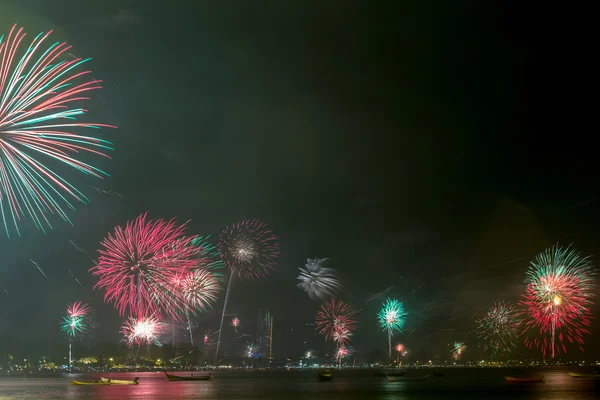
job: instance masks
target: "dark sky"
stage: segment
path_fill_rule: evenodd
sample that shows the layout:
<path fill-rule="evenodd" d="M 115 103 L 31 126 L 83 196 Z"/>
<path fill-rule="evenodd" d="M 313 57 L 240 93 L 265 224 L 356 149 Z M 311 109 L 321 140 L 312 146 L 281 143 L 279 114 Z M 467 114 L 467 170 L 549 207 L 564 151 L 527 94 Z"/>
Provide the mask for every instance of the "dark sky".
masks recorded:
<path fill-rule="evenodd" d="M 56 219 L 54 231 L 44 235 L 24 223 L 22 238 L 0 239 L 0 289 L 7 287 L 8 296 L 0 297 L 0 335 L 50 342 L 60 337 L 57 322 L 67 303 L 80 298 L 95 306 L 101 325 L 98 336 L 116 339 L 120 318 L 111 306 L 102 305 L 102 293 L 90 290 L 96 280 L 86 271 L 93 265 L 87 256 L 73 247 L 70 239 L 94 257 L 99 243 L 110 229 L 148 210 L 152 217 L 176 217 L 181 223 L 191 219 L 190 233 L 217 235 L 224 226 L 250 216 L 264 220 L 279 233 L 282 251 L 277 272 L 265 280 L 236 285 L 230 303 L 242 320 L 254 321 L 258 305 L 270 306 L 284 338 L 284 329 L 314 318 L 319 305 L 294 286 L 298 269 L 308 257 L 330 257 L 348 286 L 341 297 L 362 311 L 353 345 L 363 352 L 386 347 L 386 337 L 376 329 L 375 315 L 384 297 L 367 302 L 368 297 L 393 285 L 390 294 L 405 302 L 409 313 L 408 331 L 398 337 L 419 357 L 445 356 L 448 342 L 460 339 L 475 349 L 475 337 L 469 333 L 475 320 L 496 300 L 517 300 L 528 261 L 548 244 L 571 244 L 588 254 L 598 254 L 597 151 L 592 133 L 592 97 L 597 91 L 591 11 L 564 5 L 528 8 L 515 2 L 337 1 L 82 1 L 4 0 L 53 22 L 74 46 L 74 55 L 93 57 L 94 75 L 105 81 L 105 89 L 92 97 L 91 114 L 120 128 L 106 133 L 116 146 L 112 161 L 102 164 L 113 176 L 102 183 L 65 171 L 94 201 L 73 213 L 74 228 Z M 294 335 L 275 349 L 293 355 L 307 347 Z M 217 326 L 217 311 L 203 316 L 200 331 Z M 600 328 L 593 327 L 586 355 L 600 355 L 600 347 L 593 345 Z M 50 279 L 49 284 L 29 260 L 38 261 Z M 102 196 L 91 185 L 123 195 Z M 80 288 L 67 269 L 84 284 Z M 520 355 L 538 355 L 520 348 Z"/>

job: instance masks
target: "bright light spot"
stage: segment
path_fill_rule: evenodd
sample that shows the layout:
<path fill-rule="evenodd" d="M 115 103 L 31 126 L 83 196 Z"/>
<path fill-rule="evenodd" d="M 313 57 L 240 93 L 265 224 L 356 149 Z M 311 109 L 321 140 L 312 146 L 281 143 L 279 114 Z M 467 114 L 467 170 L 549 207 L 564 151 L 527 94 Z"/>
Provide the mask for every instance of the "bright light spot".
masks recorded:
<path fill-rule="evenodd" d="M 558 306 L 559 305 L 561 304 L 562 300 L 560 296 L 556 295 L 553 300 L 554 304 Z"/>

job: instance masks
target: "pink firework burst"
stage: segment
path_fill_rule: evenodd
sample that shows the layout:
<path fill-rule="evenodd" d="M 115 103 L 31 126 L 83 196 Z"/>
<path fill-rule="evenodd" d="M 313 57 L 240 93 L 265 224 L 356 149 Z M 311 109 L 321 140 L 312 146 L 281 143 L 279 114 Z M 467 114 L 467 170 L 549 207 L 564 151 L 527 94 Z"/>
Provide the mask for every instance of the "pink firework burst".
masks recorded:
<path fill-rule="evenodd" d="M 91 312 L 91 307 L 87 304 L 80 301 L 77 301 L 67 306 L 67 314 L 69 318 L 73 318 L 82 317 L 86 315 Z"/>
<path fill-rule="evenodd" d="M 19 233 L 18 222 L 27 214 L 37 227 L 44 231 L 52 226 L 46 216 L 53 213 L 70 222 L 65 210 L 74 209 L 71 200 L 83 203 L 89 202 L 85 195 L 62 176 L 60 171 L 66 168 L 74 168 L 89 176 L 100 178 L 109 174 L 79 158 L 84 154 L 93 154 L 105 157 L 104 151 L 113 149 L 111 143 L 105 140 L 77 133 L 81 129 L 115 128 L 111 125 L 82 122 L 78 120 L 88 113 L 78 105 L 89 99 L 88 92 L 101 88 L 99 79 L 85 79 L 91 76 L 91 71 L 80 69 L 89 59 L 74 58 L 66 59 L 71 47 L 64 42 L 49 42 L 52 31 L 38 34 L 27 44 L 25 30 L 14 25 L 7 35 L 0 35 L 0 212 L 8 236 L 10 236 L 9 221 L 13 222 L 17 233 Z"/>
<path fill-rule="evenodd" d="M 591 314 L 590 308 L 594 294 L 594 287 L 593 278 L 595 274 L 590 257 L 584 257 L 573 249 L 554 246 L 539 254 L 531 264 L 527 272 L 527 287 L 520 303 L 525 309 L 525 327 L 523 332 L 526 346 L 541 348 L 544 356 L 550 352 L 552 359 L 556 352 L 567 352 L 567 343 L 576 345 L 583 351 L 583 335 L 589 333 Z"/>
<path fill-rule="evenodd" d="M 279 245 L 278 240 L 274 232 L 264 223 L 255 219 L 250 220 L 245 220 L 226 228 L 222 233 L 218 245 L 218 249 L 224 265 L 229 269 L 232 274 L 244 279 L 254 279 L 266 276 L 275 269 L 275 261 L 279 254 Z"/>
<path fill-rule="evenodd" d="M 184 237 L 184 226 L 177 226 L 173 220 L 167 221 L 161 219 L 147 221 L 145 213 L 133 221 L 128 222 L 125 227 L 117 226 L 113 234 L 109 234 L 102 243 L 98 265 L 90 269 L 94 274 L 100 278 L 94 288 L 102 288 L 106 290 L 105 301 L 113 303 L 122 316 L 129 310 L 129 315 L 137 317 L 147 315 L 170 316 L 178 320 L 187 310 L 194 311 L 184 292 L 172 284 L 181 277 L 194 272 L 198 265 L 202 265 L 201 253 L 193 244 L 194 237 Z"/>
<path fill-rule="evenodd" d="M 317 314 L 316 321 L 316 329 L 320 335 L 324 335 L 326 340 L 332 339 L 342 345 L 350 338 L 351 332 L 355 330 L 357 322 L 355 316 L 358 312 L 350 306 L 342 301 L 334 299 L 330 299 L 322 304 L 321 309 Z"/>
<path fill-rule="evenodd" d="M 124 324 L 120 331 L 124 337 L 124 341 L 131 347 L 135 342 L 138 346 L 155 344 L 160 346 L 160 336 L 164 334 L 167 326 L 161 322 L 156 316 L 150 316 L 152 317 L 133 318 L 129 318 Z"/>
<path fill-rule="evenodd" d="M 230 323 L 232 327 L 234 327 L 235 334 L 236 332 L 237 334 L 237 330 L 240 325 L 241 325 L 241 321 L 236 317 L 234 317 Z"/>

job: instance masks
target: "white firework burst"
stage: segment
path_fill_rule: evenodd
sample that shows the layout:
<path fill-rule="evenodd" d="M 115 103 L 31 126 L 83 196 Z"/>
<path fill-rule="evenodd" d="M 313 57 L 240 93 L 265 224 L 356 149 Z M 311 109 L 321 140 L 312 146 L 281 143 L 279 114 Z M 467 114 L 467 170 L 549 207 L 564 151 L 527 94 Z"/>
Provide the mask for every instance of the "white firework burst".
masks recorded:
<path fill-rule="evenodd" d="M 305 268 L 299 268 L 301 272 L 297 279 L 301 282 L 296 285 L 307 293 L 312 300 L 323 299 L 330 297 L 335 297 L 336 292 L 343 288 L 335 270 L 331 268 L 327 268 L 322 265 L 329 259 L 325 258 L 323 259 L 307 259 L 307 263 L 305 264 Z"/>

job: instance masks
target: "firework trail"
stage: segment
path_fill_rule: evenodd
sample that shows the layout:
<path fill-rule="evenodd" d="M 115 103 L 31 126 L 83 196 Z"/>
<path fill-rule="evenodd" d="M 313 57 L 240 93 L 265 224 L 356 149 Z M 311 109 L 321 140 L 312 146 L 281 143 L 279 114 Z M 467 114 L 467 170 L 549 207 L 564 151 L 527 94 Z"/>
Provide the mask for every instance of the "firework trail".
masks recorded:
<path fill-rule="evenodd" d="M 377 315 L 379 325 L 381 329 L 387 331 L 388 335 L 389 352 L 388 354 L 390 358 L 392 357 L 391 338 L 395 331 L 401 331 L 405 324 L 407 314 L 405 311 L 403 303 L 395 299 L 388 298 L 380 311 Z"/>
<path fill-rule="evenodd" d="M 384 294 L 385 294 L 391 291 L 391 289 L 395 286 L 391 286 L 382 291 L 373 295 L 366 300 L 367 302 L 375 299 L 379 297 Z"/>
<path fill-rule="evenodd" d="M 68 271 L 72 278 L 74 278 L 77 283 L 81 286 L 82 286 L 81 282 L 76 278 L 70 269 L 68 269 Z"/>
<path fill-rule="evenodd" d="M 531 262 L 526 274 L 526 281 L 527 287 L 519 304 L 525 308 L 525 321 L 524 326 L 525 344 L 530 348 L 534 346 L 541 349 L 544 357 L 549 351 L 553 359 L 556 352 L 567 352 L 565 337 L 569 343 L 574 343 L 583 351 L 583 335 L 589 333 L 592 300 L 594 287 L 593 280 L 595 273 L 590 257 L 585 257 L 576 251 L 568 247 L 564 249 L 557 245 L 547 249 L 537 256 L 535 260 Z M 559 343 L 555 343 L 557 334 Z"/>
<path fill-rule="evenodd" d="M 427 283 L 425 282 L 423 282 L 423 283 L 412 291 L 411 294 L 413 294 Z"/>
<path fill-rule="evenodd" d="M 66 61 L 65 54 L 72 47 L 63 42 L 46 43 L 51 32 L 38 34 L 23 52 L 21 46 L 26 34 L 23 29 L 14 25 L 7 36 L 0 35 L 0 209 L 6 233 L 10 237 L 8 219 L 13 223 L 16 231 L 20 235 L 18 224 L 23 215 L 28 214 L 37 228 L 45 232 L 46 227 L 52 229 L 47 213 L 56 214 L 71 223 L 63 207 L 74 209 L 70 199 L 83 203 L 90 202 L 85 196 L 65 179 L 46 165 L 46 161 L 55 160 L 61 164 L 99 178 L 109 175 L 103 171 L 76 158 L 80 154 L 91 153 L 109 158 L 102 151 L 112 150 L 110 142 L 98 138 L 76 134 L 77 128 L 115 128 L 110 125 L 78 122 L 77 118 L 87 114 L 87 110 L 74 105 L 89 99 L 85 93 L 101 88 L 99 79 L 84 80 L 92 71 L 78 71 L 89 59 L 76 58 Z"/>
<path fill-rule="evenodd" d="M 36 267 L 39 271 L 47 280 L 50 284 L 50 281 L 48 277 L 44 272 L 38 263 L 31 259 L 30 260 Z"/>
<path fill-rule="evenodd" d="M 255 279 L 268 276 L 275 268 L 275 262 L 279 254 L 279 243 L 276 235 L 266 224 L 255 219 L 241 221 L 227 228 L 221 233 L 217 248 L 224 265 L 230 272 L 219 330 L 219 334 L 215 356 L 215 365 L 217 361 L 225 313 L 232 284 L 235 276 L 241 279 Z"/>
<path fill-rule="evenodd" d="M 71 368 L 72 360 L 72 342 L 75 337 L 85 332 L 88 327 L 90 320 L 91 307 L 81 301 L 77 301 L 67 306 L 66 314 L 63 318 L 61 324 L 61 330 L 69 335 L 69 368 Z"/>
<path fill-rule="evenodd" d="M 204 263 L 201 253 L 193 243 L 194 238 L 184 236 L 184 226 L 177 226 L 173 220 L 167 221 L 160 219 L 147 221 L 146 214 L 142 214 L 136 220 L 128 222 L 125 227 L 119 226 L 103 240 L 98 265 L 89 270 L 100 279 L 94 287 L 106 289 L 105 301 L 113 303 L 122 316 L 128 311 L 130 316 L 137 317 L 152 315 L 159 317 L 169 316 L 178 321 L 188 310 L 193 312 L 193 306 L 189 304 L 184 291 L 175 290 L 173 283 L 181 277 L 192 273 Z"/>
<path fill-rule="evenodd" d="M 516 307 L 509 302 L 500 302 L 493 305 L 482 319 L 476 321 L 476 334 L 481 344 L 483 344 L 484 350 L 491 350 L 493 356 L 503 353 L 508 353 L 516 348 L 521 324 L 521 319 L 517 311 Z"/>
<path fill-rule="evenodd" d="M 230 325 L 235 328 L 234 329 L 234 330 L 237 335 L 237 330 L 240 325 L 241 325 L 241 321 L 236 317 L 234 317 L 231 322 Z"/>
<path fill-rule="evenodd" d="M 307 263 L 305 264 L 305 268 L 299 268 L 301 272 L 297 279 L 301 282 L 296 286 L 308 293 L 309 297 L 313 300 L 322 299 L 329 297 L 335 297 L 336 292 L 344 288 L 343 286 L 338 278 L 335 270 L 331 268 L 327 268 L 323 267 L 324 262 L 330 259 L 307 259 Z"/>
<path fill-rule="evenodd" d="M 321 309 L 317 314 L 316 319 L 316 330 L 328 340 L 331 339 L 337 342 L 339 346 L 344 345 L 346 341 L 350 338 L 351 332 L 356 329 L 357 322 L 355 316 L 358 312 L 346 303 L 335 299 L 331 299 L 322 304 Z"/>

